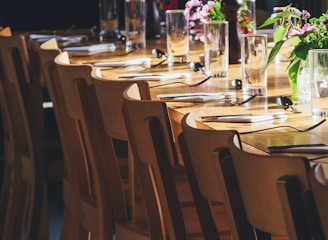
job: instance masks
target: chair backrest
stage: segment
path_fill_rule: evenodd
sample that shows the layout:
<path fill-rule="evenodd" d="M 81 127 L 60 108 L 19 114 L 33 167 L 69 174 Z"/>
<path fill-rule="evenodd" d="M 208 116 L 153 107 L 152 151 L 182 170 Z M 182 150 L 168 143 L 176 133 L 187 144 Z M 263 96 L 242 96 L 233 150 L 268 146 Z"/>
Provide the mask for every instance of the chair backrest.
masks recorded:
<path fill-rule="evenodd" d="M 1 233 L 3 239 L 19 239 L 23 232 L 27 239 L 36 239 L 41 229 L 41 201 L 43 193 L 43 172 L 42 153 L 40 148 L 41 140 L 39 121 L 40 112 L 36 110 L 42 103 L 40 96 L 30 85 L 31 81 L 29 69 L 29 58 L 25 40 L 23 36 L 19 35 L 11 36 L 8 34 L 0 38 L 0 79 L 1 107 L 5 130 L 5 146 L 6 166 L 6 170 L 11 176 L 10 196 L 7 200 L 8 205 L 3 208 L 4 213 L 0 215 L 4 217 L 4 224 Z"/>
<path fill-rule="evenodd" d="M 39 51 L 40 63 L 46 85 L 52 102 L 59 133 L 62 145 L 64 155 L 65 173 L 63 179 L 64 216 L 61 232 L 61 240 L 78 239 L 84 239 L 88 236 L 82 231 L 80 231 L 80 194 L 89 191 L 90 184 L 90 180 L 88 177 L 88 166 L 85 159 L 85 150 L 82 142 L 81 141 L 81 135 L 77 120 L 70 117 L 65 104 L 61 82 L 59 78 L 54 59 L 62 51 L 58 48 L 57 39 L 52 39 L 41 44 Z"/>
<path fill-rule="evenodd" d="M 150 100 L 151 98 L 147 81 L 140 81 L 122 80 L 118 81 L 106 79 L 102 77 L 99 67 L 90 73 L 94 81 L 96 94 L 101 112 L 102 117 L 104 126 L 107 134 L 113 138 L 124 140 L 128 140 L 127 132 L 125 127 L 124 120 L 122 112 L 123 98 L 123 93 L 125 89 L 133 83 L 137 83 L 140 93 L 142 99 L 146 99 Z"/>
<path fill-rule="evenodd" d="M 176 188 L 173 177 L 172 168 L 173 164 L 177 162 L 177 157 L 173 140 L 169 117 L 165 103 L 160 101 L 140 100 L 138 93 L 137 85 L 131 85 L 123 94 L 124 101 L 123 108 L 124 117 L 133 154 L 135 159 L 136 171 L 141 184 L 146 206 L 156 204 L 158 209 L 162 212 L 163 216 L 162 222 L 167 230 L 167 234 L 162 232 L 162 238 L 155 239 L 165 239 L 167 235 L 171 239 L 187 239 L 185 224 L 180 207 Z M 150 218 L 150 225 L 152 221 Z"/>
<path fill-rule="evenodd" d="M 104 148 L 102 151 L 106 152 L 106 159 L 103 159 L 108 162 L 109 167 L 111 170 L 109 176 L 109 188 L 111 192 L 116 230 L 117 228 L 121 229 L 116 234 L 118 238 L 124 236 L 130 239 L 137 239 L 143 236 L 144 238 L 155 239 L 156 235 L 154 237 L 150 234 L 154 232 L 160 232 L 162 226 L 151 223 L 149 233 L 147 228 L 142 228 L 138 219 L 132 222 L 128 217 L 126 201 L 128 196 L 124 195 L 122 177 L 120 174 L 120 156 L 114 151 L 108 151 L 107 148 L 113 148 L 113 142 L 115 139 L 124 140 L 129 142 L 124 122 L 122 110 L 123 100 L 123 91 L 134 82 L 138 85 L 143 99 L 150 99 L 150 95 L 148 83 L 147 81 L 115 80 L 106 79 L 101 76 L 100 69 L 96 68 L 91 72 L 91 77 L 92 77 L 99 109 L 100 120 L 102 123 L 99 129 L 102 133 L 106 135 L 109 141 L 104 142 L 104 144 L 97 146 L 100 148 Z M 133 157 L 130 151 L 128 153 L 132 161 L 129 165 L 129 177 L 132 178 L 134 174 L 130 174 L 134 169 Z M 156 215 L 152 218 L 159 218 L 157 209 L 155 208 L 149 213 Z M 137 232 L 131 230 L 134 224 L 135 230 L 139 226 L 141 231 Z M 142 234 L 141 230 L 147 230 Z M 134 235 L 138 232 L 139 236 Z M 134 194 L 133 190 L 130 194 Z"/>
<path fill-rule="evenodd" d="M 97 148 L 97 145 L 107 144 L 107 140 L 104 133 L 98 130 L 101 125 L 101 120 L 96 102 L 95 93 L 91 77 L 92 66 L 88 65 L 71 64 L 67 52 L 61 52 L 55 59 L 56 68 L 62 87 L 64 99 L 69 116 L 76 120 L 81 130 L 81 140 L 85 150 L 86 156 L 86 163 L 90 169 L 89 174 L 91 185 L 87 192 L 80 192 L 80 206 L 81 212 L 80 221 L 85 230 L 91 234 L 92 238 L 99 239 L 113 239 L 112 205 L 109 187 L 109 178 L 110 170 L 106 160 L 106 156 L 103 148 Z M 106 151 L 114 151 L 111 147 L 107 147 Z"/>
<path fill-rule="evenodd" d="M 308 160 L 304 157 L 277 156 L 259 155 L 244 151 L 235 146 L 232 138 L 229 139 L 229 149 L 232 161 L 240 191 L 244 208 L 248 221 L 253 227 L 266 235 L 269 234 L 287 235 L 289 239 L 311 239 L 309 228 L 307 221 L 305 202 L 304 197 L 309 190 L 308 173 L 310 168 Z M 225 181 L 226 188 L 229 189 L 229 183 Z M 222 164 L 229 161 L 228 157 Z"/>
<path fill-rule="evenodd" d="M 224 130 L 220 131 L 212 129 L 201 129 L 197 127 L 196 122 L 191 113 L 187 113 L 181 121 L 183 131 L 179 138 L 179 142 L 185 166 L 187 170 L 191 175 L 195 175 L 195 181 L 193 190 L 197 187 L 198 191 L 193 193 L 194 198 L 199 210 L 198 211 L 204 234 L 208 234 L 207 239 L 218 239 L 218 230 L 221 230 L 219 226 L 220 222 L 218 218 L 215 218 L 211 203 L 216 202 L 223 203 L 228 217 L 228 221 L 230 226 L 233 239 L 242 239 L 245 234 L 252 234 L 253 230 L 247 223 L 244 217 L 238 209 L 232 209 L 228 200 L 229 195 L 226 191 L 224 184 L 224 179 L 223 175 L 229 172 L 222 172 L 216 152 L 228 147 L 229 138 L 235 136 L 238 143 L 240 143 L 239 134 L 233 130 Z M 235 218 L 235 211 L 238 211 L 238 218 Z M 241 149 L 241 144 L 238 145 Z"/>
<path fill-rule="evenodd" d="M 13 144 L 10 140 L 10 127 L 11 127 L 10 123 L 9 114 L 2 114 L 9 111 L 5 108 L 5 104 L 2 105 L 1 118 L 2 129 L 3 133 L 2 138 L 4 153 L 3 151 L 4 157 L 4 162 L 3 164 L 4 168 L 2 177 L 2 181 L 0 199 L 0 236 L 2 236 L 6 218 L 6 213 L 9 196 L 8 192 L 10 191 L 11 185 L 11 173 L 10 169 L 14 168 L 14 156 Z M 0 31 L 0 37 L 10 36 L 12 35 L 10 27 L 6 27 Z M 3 96 L 2 91 L 0 96 Z"/>
<path fill-rule="evenodd" d="M 7 27 L 3 28 L 0 32 L 0 36 L 9 36 L 7 37 L 12 36 L 11 28 L 10 27 Z"/>
<path fill-rule="evenodd" d="M 315 234 L 317 234 L 321 237 L 316 239 L 328 239 L 328 204 L 327 206 L 328 198 L 328 181 L 323 170 L 323 168 L 322 164 L 315 164 L 315 165 L 311 167 L 311 170 L 309 176 L 312 191 L 314 198 L 315 205 L 316 205 L 319 222 L 315 224 L 320 226 L 319 228 L 315 228 Z"/>

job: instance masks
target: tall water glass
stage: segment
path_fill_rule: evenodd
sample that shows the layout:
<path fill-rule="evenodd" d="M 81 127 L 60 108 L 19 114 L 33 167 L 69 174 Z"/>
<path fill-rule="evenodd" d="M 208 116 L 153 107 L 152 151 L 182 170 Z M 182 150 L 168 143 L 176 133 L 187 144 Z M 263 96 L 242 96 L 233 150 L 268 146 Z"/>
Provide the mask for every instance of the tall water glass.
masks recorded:
<path fill-rule="evenodd" d="M 266 66 L 267 62 L 267 34 L 243 34 L 241 38 L 241 56 L 242 70 L 243 90 L 244 94 L 251 95 L 257 94 L 258 95 L 267 95 L 267 70 Z"/>
<path fill-rule="evenodd" d="M 176 9 L 177 10 L 166 10 L 166 17 L 167 39 L 167 52 L 169 65 L 171 65 L 175 62 L 179 62 L 181 63 L 189 61 L 189 36 L 188 21 L 184 14 L 184 10 L 180 10 Z"/>
<path fill-rule="evenodd" d="M 311 86 L 311 102 L 312 116 L 324 117 L 328 117 L 328 49 L 314 49 L 309 51 L 309 63 Z"/>
<path fill-rule="evenodd" d="M 99 7 L 100 27 L 100 40 L 102 41 L 110 38 L 114 38 L 116 33 L 118 29 L 118 9 L 117 0 L 99 0 Z"/>
<path fill-rule="evenodd" d="M 125 0 L 125 21 L 126 43 L 126 51 L 130 51 L 131 49 L 140 48 L 145 48 L 146 46 L 146 40 L 145 36 L 146 28 L 146 17 L 145 0 Z"/>
<path fill-rule="evenodd" d="M 204 50 L 205 60 L 204 64 L 206 74 L 215 77 L 226 77 L 228 72 L 229 58 L 229 34 L 228 21 L 211 21 L 204 24 Z"/>

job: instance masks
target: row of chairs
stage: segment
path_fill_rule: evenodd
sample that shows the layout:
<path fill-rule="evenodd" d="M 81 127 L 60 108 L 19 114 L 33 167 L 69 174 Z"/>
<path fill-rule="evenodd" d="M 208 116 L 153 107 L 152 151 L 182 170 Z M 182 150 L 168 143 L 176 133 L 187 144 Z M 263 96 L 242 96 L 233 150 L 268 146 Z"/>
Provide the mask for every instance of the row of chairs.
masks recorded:
<path fill-rule="evenodd" d="M 44 92 L 37 76 L 37 72 L 34 68 L 37 64 L 31 56 L 33 55 L 23 35 L 12 35 L 10 28 L 5 28 L 0 33 L 0 100 L 2 120 L 4 130 L 3 137 L 5 165 L 0 198 L 0 239 L 21 239 L 21 235 L 28 239 L 48 239 L 49 232 L 47 210 L 47 187 L 49 182 L 61 181 L 63 170 L 63 161 L 60 142 L 55 124 L 45 124 L 46 119 L 51 121 L 51 109 L 43 108 Z"/>
<path fill-rule="evenodd" d="M 328 239 L 327 210 L 326 203 L 328 198 L 326 178 L 316 178 L 322 171 L 319 164 L 311 168 L 308 159 L 301 157 L 279 157 L 256 155 L 243 151 L 238 132 L 203 129 L 197 125 L 190 113 L 181 119 L 181 130 L 174 129 L 165 102 L 151 100 L 148 83 L 144 81 L 114 81 L 102 77 L 100 71 L 90 65 L 71 64 L 67 53 L 60 51 L 54 38 L 41 45 L 38 53 L 40 57 L 40 65 L 44 72 L 45 82 L 52 101 L 62 145 L 65 168 L 63 182 L 65 207 L 61 239 L 122 239 L 210 239 L 287 239 Z M 6 129 L 11 129 L 10 109 L 18 104 L 9 104 L 7 99 L 10 88 L 6 82 L 5 68 L 1 64 L 1 105 Z M 23 227 L 5 219 L 5 228 L 12 226 L 34 232 L 43 227 L 41 222 Z M 128 142 L 128 154 L 123 156 L 115 148 L 115 138 Z M 128 179 L 122 177 L 128 165 Z M 40 198 L 36 197 L 25 202 L 34 203 Z M 180 146 L 182 161 L 179 157 L 176 146 Z M 13 219 L 20 219 L 20 214 L 13 214 Z M 35 235 L 25 239 L 41 239 Z M 2 239 L 18 239 L 13 236 Z M 30 216 L 39 216 L 35 213 L 30 212 Z M 18 91 L 11 94 L 16 97 Z M 37 188 L 32 191 L 40 193 Z M 12 143 L 8 149 L 16 144 Z M 34 208 L 28 206 L 29 211 Z"/>
<path fill-rule="evenodd" d="M 260 156 L 248 153 L 242 150 L 238 133 L 231 131 L 200 130 L 188 122 L 188 115 L 181 122 L 183 131 L 179 138 L 183 156 L 183 160 L 189 180 L 199 217 L 202 231 L 194 226 L 195 221 L 191 221 L 190 209 L 186 210 L 181 207 L 176 179 L 177 175 L 175 171 L 178 162 L 174 136 L 178 133 L 173 133 L 167 107 L 165 102 L 150 100 L 147 83 L 139 81 L 131 86 L 132 82 L 113 81 L 100 78 L 99 73 L 88 66 L 70 64 L 67 53 L 61 53 L 54 59 L 64 90 L 66 107 L 85 113 L 80 118 L 84 138 L 93 142 L 95 146 L 87 147 L 88 152 L 102 152 L 105 145 L 99 135 L 113 126 L 125 128 L 126 138 L 130 143 L 136 174 L 142 190 L 147 212 L 148 226 L 148 238 L 153 239 L 219 239 L 230 238 L 230 234 L 235 239 L 267 239 L 274 235 L 286 236 L 290 239 L 323 239 L 323 228 L 320 222 L 315 222 L 317 213 L 316 208 L 312 203 L 308 176 L 310 169 L 309 161 L 302 157 L 284 157 Z M 208 221 L 216 217 L 210 214 L 215 202 L 223 204 L 229 226 L 217 226 L 223 219 Z M 122 228 L 115 222 L 114 232 L 119 239 Z M 94 158 L 95 162 L 106 161 L 109 155 L 105 153 L 103 157 Z M 116 125 L 109 122 L 114 116 L 121 116 Z M 90 119 L 102 119 L 102 123 L 86 122 Z M 109 98 L 115 94 L 108 89 L 115 90 L 117 102 Z M 208 156 L 219 147 L 217 157 Z M 113 84 L 121 85 L 125 85 L 118 91 Z M 116 112 L 108 113 L 109 109 L 117 108 Z M 205 164 L 204 159 L 210 159 L 210 165 Z M 210 195 L 202 194 L 207 188 Z M 91 126 L 101 127 L 98 131 Z M 215 176 L 212 183 L 209 176 Z M 209 196 L 206 201 L 202 201 L 205 196 Z M 113 204 L 113 212 L 118 207 Z M 127 233 L 122 233 L 125 240 Z M 92 133 L 96 135 L 96 139 L 92 137 Z M 100 107 L 106 102 L 106 107 Z M 216 137 L 210 138 L 210 133 Z M 194 220 L 198 215 L 192 215 Z M 91 127 L 91 130 L 83 130 Z M 203 144 L 199 144 L 201 138 Z"/>

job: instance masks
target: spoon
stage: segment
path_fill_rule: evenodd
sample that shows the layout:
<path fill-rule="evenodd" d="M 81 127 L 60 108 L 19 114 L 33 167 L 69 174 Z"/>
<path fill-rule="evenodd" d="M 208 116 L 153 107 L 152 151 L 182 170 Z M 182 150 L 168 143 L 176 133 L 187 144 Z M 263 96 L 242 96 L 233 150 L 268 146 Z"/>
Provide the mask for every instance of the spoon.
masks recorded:
<path fill-rule="evenodd" d="M 289 108 L 291 109 L 293 113 L 299 113 L 301 112 L 297 110 L 293 105 L 293 103 L 291 99 L 285 96 L 280 96 L 277 98 L 277 102 L 278 106 L 279 106 L 285 109 L 285 110 Z"/>

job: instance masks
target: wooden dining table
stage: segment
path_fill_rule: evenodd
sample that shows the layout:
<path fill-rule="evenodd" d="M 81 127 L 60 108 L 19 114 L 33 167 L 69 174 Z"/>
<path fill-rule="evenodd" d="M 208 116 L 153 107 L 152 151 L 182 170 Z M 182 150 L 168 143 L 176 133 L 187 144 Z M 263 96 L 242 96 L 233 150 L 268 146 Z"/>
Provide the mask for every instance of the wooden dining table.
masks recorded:
<path fill-rule="evenodd" d="M 152 99 L 160 100 L 158 94 L 187 93 L 197 93 L 201 92 L 208 93 L 226 92 L 235 94 L 235 96 L 224 99 L 211 100 L 207 102 L 191 102 L 167 101 L 173 128 L 179 133 L 179 124 L 184 114 L 191 112 L 197 121 L 200 128 L 208 128 L 220 130 L 229 129 L 234 129 L 240 132 L 245 151 L 263 154 L 270 154 L 268 146 L 276 146 L 306 144 L 323 144 L 328 143 L 328 121 L 322 124 L 313 130 L 301 132 L 289 127 L 280 126 L 291 126 L 297 128 L 304 129 L 322 120 L 324 118 L 312 117 L 310 102 L 301 100 L 297 94 L 293 95 L 288 81 L 287 72 L 288 62 L 273 62 L 268 68 L 268 90 L 266 96 L 257 96 L 243 105 L 237 104 L 249 97 L 244 95 L 242 91 L 234 88 L 232 83 L 236 79 L 241 79 L 241 64 L 229 64 L 228 76 L 220 78 L 212 78 L 196 87 L 192 87 L 185 85 L 199 82 L 206 77 L 202 71 L 195 71 L 191 69 L 189 63 L 177 63 L 170 67 L 164 59 L 153 56 L 152 51 L 156 48 L 166 51 L 166 45 L 165 40 L 149 40 L 145 49 L 138 49 L 128 54 L 124 54 L 124 50 L 90 56 L 80 57 L 71 57 L 72 63 L 90 63 L 108 61 L 122 61 L 145 58 L 149 58 L 151 62 L 149 67 L 133 65 L 121 67 L 102 67 L 102 73 L 104 77 L 115 80 L 120 80 L 120 74 L 164 74 L 181 73 L 188 77 L 166 80 L 149 80 Z M 285 113 L 283 118 L 250 123 L 231 123 L 212 121 L 203 121 L 202 116 L 275 113 Z M 189 62 L 199 62 L 203 49 L 202 43 L 196 41 L 190 45 Z M 290 109 L 284 109 L 276 103 L 279 96 L 288 96 L 294 103 L 294 107 L 298 110 L 297 114 Z M 328 163 L 328 153 L 296 153 L 298 155 L 306 155 L 310 160 Z M 270 130 L 248 133 L 270 127 L 277 127 Z M 282 153 L 290 156 L 295 153 Z M 163 60 L 162 64 L 152 67 Z"/>

